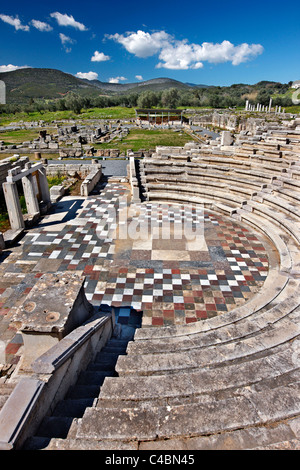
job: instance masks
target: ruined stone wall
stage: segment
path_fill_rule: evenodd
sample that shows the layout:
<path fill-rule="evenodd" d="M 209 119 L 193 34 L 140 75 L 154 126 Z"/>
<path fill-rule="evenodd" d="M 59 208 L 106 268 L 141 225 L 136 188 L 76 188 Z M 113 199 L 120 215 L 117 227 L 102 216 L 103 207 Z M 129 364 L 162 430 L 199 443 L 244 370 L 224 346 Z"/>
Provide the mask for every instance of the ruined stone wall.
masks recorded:
<path fill-rule="evenodd" d="M 2 186 L 3 183 L 6 182 L 6 179 L 8 175 L 8 171 L 16 167 L 21 167 L 21 169 L 24 169 L 26 163 L 29 162 L 29 158 L 26 156 L 27 157 L 22 157 L 15 161 L 14 161 L 13 157 L 1 160 L 0 165 L 0 191 L 3 191 Z"/>
<path fill-rule="evenodd" d="M 212 125 L 213 126 L 228 130 L 234 131 L 238 124 L 237 117 L 235 114 L 225 113 L 219 113 L 215 111 L 215 112 L 209 114 L 203 115 L 197 115 L 191 118 L 190 122 L 194 125 L 198 125 L 204 127 Z"/>
<path fill-rule="evenodd" d="M 83 180 L 96 168 L 101 166 L 96 163 L 88 164 L 82 164 L 48 164 L 46 167 L 46 172 L 47 176 L 55 176 L 59 175 L 64 176 L 75 177 L 79 176 Z"/>

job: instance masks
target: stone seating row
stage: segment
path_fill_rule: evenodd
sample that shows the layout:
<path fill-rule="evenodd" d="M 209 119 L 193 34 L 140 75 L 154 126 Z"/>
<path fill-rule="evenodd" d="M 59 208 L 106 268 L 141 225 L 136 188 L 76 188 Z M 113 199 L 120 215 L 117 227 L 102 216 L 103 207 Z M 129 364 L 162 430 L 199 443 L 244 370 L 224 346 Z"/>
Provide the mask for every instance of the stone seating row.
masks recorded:
<path fill-rule="evenodd" d="M 188 196 L 190 196 L 190 202 L 202 202 L 194 198 L 201 196 L 204 198 L 203 202 L 210 199 L 217 201 L 222 201 L 232 205 L 236 205 L 245 204 L 249 198 L 251 199 L 255 198 L 261 202 L 265 201 L 265 206 L 269 205 L 275 208 L 280 207 L 283 212 L 299 221 L 299 213 L 297 203 L 297 199 L 300 194 L 292 193 L 292 202 L 288 201 L 283 197 L 273 196 L 264 191 L 272 192 L 271 184 L 267 184 L 256 183 L 256 188 L 246 187 L 242 179 L 236 180 L 231 176 L 221 177 L 215 174 L 215 178 L 197 178 L 194 173 L 192 177 L 188 174 L 172 176 L 166 172 L 165 175 L 160 174 L 155 176 L 155 174 L 149 175 L 146 169 L 146 174 L 143 178 L 143 184 L 146 191 L 146 197 L 148 200 L 167 199 L 180 201 L 181 196 L 185 203 L 188 202 Z M 280 221 L 282 216 L 279 216 Z M 263 188 L 270 188 L 266 190 Z"/>
<path fill-rule="evenodd" d="M 291 202 L 299 204 L 300 202 L 300 194 L 295 192 L 294 190 L 287 189 L 283 187 L 278 187 L 274 189 L 274 186 L 273 189 L 273 194 L 278 195 L 286 199 Z"/>
<path fill-rule="evenodd" d="M 214 186 L 219 185 L 224 187 L 230 185 L 235 188 L 236 187 L 250 193 L 261 189 L 266 185 L 265 180 L 258 176 L 257 181 L 252 178 L 241 178 L 234 172 L 215 170 L 214 171 L 202 169 L 182 170 L 175 170 L 167 168 L 165 172 L 162 167 L 158 170 L 147 167 L 146 173 L 142 173 L 142 177 L 143 184 L 150 184 L 156 182 L 162 182 L 160 183 L 171 181 L 171 182 L 180 183 L 186 182 L 188 184 L 195 184 L 199 186 L 204 185 L 209 185 Z M 268 183 L 272 182 L 269 178 Z"/>
<path fill-rule="evenodd" d="M 263 174 L 270 175 L 279 174 L 286 171 L 291 168 L 295 171 L 299 170 L 296 166 L 292 168 L 291 165 L 294 161 L 294 160 L 289 161 L 281 159 L 274 161 L 274 159 L 265 159 L 259 156 L 255 157 L 244 156 L 244 158 L 239 158 L 239 154 L 225 157 L 214 154 L 207 156 L 202 154 L 198 156 L 192 154 L 190 155 L 170 156 L 163 159 L 158 159 L 155 155 L 152 159 L 153 165 L 157 162 L 166 162 L 170 161 L 177 162 L 177 164 L 192 163 L 196 165 L 206 165 L 223 168 L 222 167 L 234 170 L 237 169 L 246 169 L 250 171 L 257 171 Z M 145 162 L 145 164 L 150 163 L 148 158 Z"/>
<path fill-rule="evenodd" d="M 274 172 L 270 171 L 265 171 L 261 168 L 257 169 L 258 168 L 253 169 L 248 166 L 241 167 L 239 166 L 232 166 L 229 164 L 223 165 L 215 161 L 209 162 L 176 162 L 169 160 L 167 161 L 145 160 L 142 167 L 146 174 L 166 173 L 166 169 L 170 174 L 180 174 L 180 172 L 186 171 L 196 175 L 213 173 L 221 175 L 232 174 L 242 175 L 250 181 L 255 180 L 255 181 L 268 182 L 274 177 Z M 283 172 L 279 172 L 279 177 Z"/>
<path fill-rule="evenodd" d="M 298 147 L 298 143 L 293 144 L 283 143 L 281 142 L 261 140 L 262 141 L 257 141 L 253 142 L 249 141 L 239 141 L 240 150 L 250 151 L 254 153 L 259 153 L 263 154 L 267 156 L 278 155 L 284 156 L 286 152 L 291 152 L 297 153 Z"/>
<path fill-rule="evenodd" d="M 295 221 L 292 217 L 287 216 L 286 214 L 282 214 L 279 210 L 275 210 L 267 206 L 263 203 L 259 203 L 255 201 L 248 201 L 247 204 L 246 210 L 250 210 L 252 212 L 262 214 L 263 218 L 267 217 L 270 220 L 276 225 L 280 227 L 284 227 L 288 234 L 294 238 L 297 243 L 300 243 L 299 220 Z"/>
<path fill-rule="evenodd" d="M 275 422 L 292 418 L 299 413 L 298 401 L 299 383 L 295 382 L 296 377 L 287 377 L 284 384 L 270 389 L 254 390 L 248 386 L 239 388 L 237 392 L 229 397 L 215 398 L 212 393 L 207 396 L 203 395 L 198 402 L 178 404 L 168 404 L 156 405 L 146 403 L 124 407 L 124 403 L 119 406 L 110 407 L 88 408 L 83 419 L 77 420 L 76 439 L 85 440 L 103 441 L 116 440 L 139 443 L 139 449 L 144 448 L 141 444 L 148 443 L 148 448 L 152 449 L 159 445 L 159 441 L 174 438 L 180 439 L 195 438 L 208 435 L 227 432 L 236 429 L 246 428 L 253 426 L 271 425 Z M 198 449 L 195 441 L 193 448 Z"/>

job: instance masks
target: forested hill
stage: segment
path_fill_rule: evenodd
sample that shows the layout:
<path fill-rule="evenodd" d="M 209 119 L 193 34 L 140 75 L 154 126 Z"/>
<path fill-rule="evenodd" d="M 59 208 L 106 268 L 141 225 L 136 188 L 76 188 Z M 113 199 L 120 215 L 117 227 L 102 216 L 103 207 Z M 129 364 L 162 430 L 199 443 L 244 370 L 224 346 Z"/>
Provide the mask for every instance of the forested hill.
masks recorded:
<path fill-rule="evenodd" d="M 292 82 L 285 84 L 269 81 L 263 81 L 254 85 L 242 84 L 235 84 L 227 87 L 203 85 L 182 82 L 167 78 L 158 78 L 140 82 L 119 84 L 102 82 L 97 80 L 91 81 L 82 79 L 55 69 L 24 68 L 10 72 L 0 73 L 0 79 L 6 83 L 6 101 L 8 106 L 19 106 L 30 105 L 43 106 L 50 101 L 54 106 L 64 108 L 67 100 L 74 102 L 77 100 L 82 107 L 95 106 L 103 107 L 117 105 L 147 107 L 160 105 L 167 106 L 207 106 L 218 107 L 243 106 L 247 98 L 254 103 L 268 104 L 271 96 L 275 103 L 284 106 L 290 106 L 292 91 L 290 87 Z"/>

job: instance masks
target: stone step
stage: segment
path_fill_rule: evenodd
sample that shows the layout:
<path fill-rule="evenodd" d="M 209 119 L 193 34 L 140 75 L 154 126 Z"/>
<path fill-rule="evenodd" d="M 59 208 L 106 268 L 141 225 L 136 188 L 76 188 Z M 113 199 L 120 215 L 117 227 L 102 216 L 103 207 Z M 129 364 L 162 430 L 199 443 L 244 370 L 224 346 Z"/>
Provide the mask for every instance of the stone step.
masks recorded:
<path fill-rule="evenodd" d="M 65 398 L 57 404 L 51 416 L 44 418 L 35 436 L 28 440 L 25 445 L 25 449 L 34 449 L 45 448 L 49 443 L 51 438 L 66 439 L 69 432 L 72 438 L 72 427 L 78 418 L 82 417 L 88 408 L 93 406 L 100 392 L 101 387 L 107 377 L 111 377 L 115 375 L 115 364 L 121 352 L 124 354 L 124 350 L 128 342 L 123 340 L 110 339 L 106 347 L 101 350 L 96 356 L 95 361 L 91 362 L 85 371 L 81 372 L 76 383 L 68 391 Z"/>
<path fill-rule="evenodd" d="M 120 346 L 119 347 L 114 345 L 107 345 L 109 346 L 105 346 L 102 350 L 103 353 L 121 354 L 125 354 L 126 352 L 126 347 Z"/>
<path fill-rule="evenodd" d="M 209 185 L 219 187 L 228 187 L 228 185 L 233 188 L 237 191 L 238 190 L 250 193 L 255 190 L 260 189 L 262 185 L 261 181 L 257 181 L 243 179 L 239 178 L 232 173 L 227 174 L 211 174 L 208 172 L 203 171 L 202 173 L 196 176 L 188 172 L 184 175 L 184 179 L 180 177 L 180 181 L 186 181 L 190 184 L 196 184 L 199 186 L 205 185 Z M 154 174 L 153 176 L 149 175 L 145 178 L 145 184 L 153 182 L 164 182 L 167 184 L 171 181 L 178 181 L 178 177 L 173 177 L 167 174 L 165 175 L 160 175 Z"/>
<path fill-rule="evenodd" d="M 123 442 L 119 440 L 111 441 L 99 441 L 92 439 L 77 439 L 73 438 L 63 439 L 56 438 L 49 440 L 41 440 L 34 445 L 43 446 L 37 448 L 42 449 L 49 451 L 54 450 L 79 450 L 112 451 L 134 451 L 138 450 L 138 442 Z"/>
<path fill-rule="evenodd" d="M 236 430 L 204 436 L 185 438 L 180 438 L 152 441 L 144 441 L 139 444 L 139 450 L 146 451 L 153 451 L 184 450 L 188 451 L 201 450 L 240 450 L 277 449 L 281 450 L 290 449 L 294 449 L 296 445 L 299 446 L 300 433 L 299 432 L 300 418 L 291 418 L 282 423 L 275 423 L 271 426 L 257 427 L 250 427 L 246 429 Z"/>
<path fill-rule="evenodd" d="M 68 434 L 70 428 L 73 421 L 73 417 L 50 416 L 51 417 L 45 417 L 42 422 L 36 434 L 39 437 L 47 437 L 51 438 L 55 437 L 60 438 L 66 438 Z"/>
<path fill-rule="evenodd" d="M 4 382 L 6 383 L 0 383 L 0 396 L 9 396 L 15 387 L 17 385 L 14 383 Z"/>
<path fill-rule="evenodd" d="M 294 190 L 299 191 L 300 189 L 300 183 L 298 180 L 290 178 L 287 178 L 286 175 L 282 175 L 277 177 L 277 181 L 283 184 L 283 187 L 287 187 Z M 275 177 L 273 182 L 274 183 L 275 181 Z"/>
<path fill-rule="evenodd" d="M 94 363 L 95 366 L 101 367 L 103 371 L 109 371 L 114 370 L 116 364 L 119 357 L 123 356 L 117 353 L 103 352 L 101 350 L 101 352 L 97 354 Z"/>
<path fill-rule="evenodd" d="M 88 408 L 83 418 L 77 420 L 75 431 L 77 439 L 116 440 L 136 440 L 140 441 L 147 440 L 166 439 L 180 437 L 200 436 L 226 432 L 251 426 L 262 426 L 278 422 L 296 416 L 300 416 L 300 404 L 299 399 L 300 383 L 295 383 L 289 385 L 251 393 L 247 388 L 240 390 L 238 394 L 226 399 L 208 398 L 204 397 L 202 402 L 175 405 L 149 406 L 110 408 Z"/>
<path fill-rule="evenodd" d="M 71 399 L 93 398 L 96 398 L 99 394 L 101 385 L 76 385 L 70 389 L 67 394 L 66 398 Z"/>
<path fill-rule="evenodd" d="M 49 437 L 33 436 L 26 440 L 22 450 L 27 450 L 31 451 L 40 450 L 47 448 L 47 447 L 51 441 L 51 437 Z M 61 439 L 61 442 L 65 442 L 65 439 Z"/>
<path fill-rule="evenodd" d="M 120 357 L 116 366 L 116 370 L 119 376 L 128 375 L 159 375 L 165 373 L 177 373 L 188 369 L 192 370 L 200 367 L 217 366 L 228 363 L 231 361 L 239 362 L 249 360 L 259 354 L 268 354 L 269 349 L 279 346 L 295 339 L 300 336 L 300 326 L 298 323 L 300 319 L 300 313 L 295 312 L 292 319 L 284 319 L 276 324 L 276 326 L 272 325 L 267 329 L 263 330 L 259 335 L 250 336 L 228 344 L 215 345 L 204 348 L 196 347 L 188 351 L 176 351 L 157 354 L 152 352 L 146 355 L 132 354 Z"/>
<path fill-rule="evenodd" d="M 272 209 L 263 204 L 258 203 L 253 201 L 249 201 L 249 205 L 254 213 L 258 211 L 258 214 L 262 214 L 275 223 L 275 224 L 285 228 L 287 231 L 294 239 L 300 245 L 300 227 L 299 222 L 294 221 L 290 218 L 278 210 Z"/>
<path fill-rule="evenodd" d="M 300 439 L 292 439 L 288 441 L 282 441 L 274 443 L 270 443 L 263 446 L 259 445 L 259 446 L 253 448 L 253 450 L 300 450 Z"/>
<path fill-rule="evenodd" d="M 94 398 L 92 396 L 91 398 L 73 399 L 68 399 L 60 401 L 54 410 L 51 416 L 60 417 L 78 417 L 76 418 L 82 417 L 86 408 L 93 406 L 94 402 Z"/>
<path fill-rule="evenodd" d="M 267 206 L 271 206 L 281 211 L 285 212 L 289 215 L 295 216 L 296 218 L 300 217 L 298 206 L 295 200 L 293 204 L 288 202 L 287 201 L 279 196 L 279 195 L 275 197 L 271 195 L 267 194 L 262 191 L 257 195 L 261 197 L 261 202 L 265 203 Z"/>
<path fill-rule="evenodd" d="M 283 188 L 278 188 L 274 189 L 273 187 L 273 193 L 276 195 L 274 196 L 278 195 L 285 198 L 290 202 L 293 202 L 299 204 L 300 202 L 300 192 L 298 193 L 297 193 L 293 190 L 291 190 Z"/>
<path fill-rule="evenodd" d="M 299 289 L 299 281 L 294 281 L 292 279 L 286 287 L 286 293 L 281 293 L 281 297 L 290 296 L 276 304 L 274 300 L 274 306 L 268 310 L 261 312 L 258 316 L 254 314 L 233 323 L 211 331 L 207 330 L 197 332 L 196 328 L 185 335 L 167 337 L 162 340 L 153 336 L 151 341 L 136 340 L 130 347 L 127 358 L 133 354 L 138 354 L 145 355 L 149 354 L 184 351 L 191 351 L 196 348 L 203 350 L 208 347 L 219 347 L 226 344 L 231 344 L 237 341 L 241 341 L 251 338 L 267 331 L 276 326 L 277 322 L 282 320 L 297 308 L 299 303 L 299 295 L 293 289 Z"/>
<path fill-rule="evenodd" d="M 106 377 L 114 375 L 114 371 L 93 371 L 87 370 L 89 371 L 82 371 L 77 381 L 76 385 L 102 385 Z"/>
<path fill-rule="evenodd" d="M 238 208 L 234 207 L 224 204 L 220 203 L 214 203 L 213 206 L 214 207 L 221 212 L 231 216 L 236 213 L 237 209 Z"/>
<path fill-rule="evenodd" d="M 135 376 L 121 376 L 117 378 L 109 378 L 104 382 L 96 407 L 115 407 L 119 405 L 123 407 L 133 406 L 146 401 L 153 403 L 168 403 L 177 402 L 183 403 L 191 400 L 198 401 L 205 395 L 216 395 L 224 397 L 238 393 L 239 388 L 244 387 L 259 389 L 268 387 L 273 388 L 277 384 L 286 385 L 300 379 L 297 362 L 296 349 L 293 345 L 292 348 L 277 348 L 271 356 L 259 357 L 237 364 L 227 364 L 222 367 L 222 374 L 219 368 L 206 368 L 166 375 L 139 376 L 138 381 Z M 275 369 L 274 364 L 281 364 Z"/>

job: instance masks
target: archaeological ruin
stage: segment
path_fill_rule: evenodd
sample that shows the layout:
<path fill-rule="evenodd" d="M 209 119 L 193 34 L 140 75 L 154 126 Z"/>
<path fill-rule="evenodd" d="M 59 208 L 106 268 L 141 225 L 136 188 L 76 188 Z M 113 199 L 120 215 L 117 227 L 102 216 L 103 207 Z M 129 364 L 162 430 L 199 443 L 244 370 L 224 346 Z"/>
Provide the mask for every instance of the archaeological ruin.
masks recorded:
<path fill-rule="evenodd" d="M 184 123 L 181 112 L 174 114 L 171 126 L 189 134 L 192 139 L 182 147 L 158 146 L 152 151 L 122 154 L 112 151 L 95 149 L 93 144 L 127 134 L 131 127 L 167 125 L 171 118 L 160 110 L 155 114 L 142 110 L 137 111 L 138 122 L 89 123 L 82 127 L 77 123 L 57 124 L 57 133 L 41 132 L 38 139 L 8 149 L 3 142 L 0 151 L 11 152 L 16 158 L 0 161 L 0 181 L 9 216 L 10 229 L 0 235 L 0 450 L 194 451 L 199 450 L 300 450 L 299 364 L 300 350 L 300 117 L 273 108 L 271 101 L 268 107 L 247 108 L 239 114 L 231 111 L 209 110 L 204 113 L 189 111 Z M 81 178 L 78 194 L 69 194 L 63 184 L 48 188 L 47 176 L 59 175 Z M 19 197 L 20 190 L 24 195 L 28 212 L 22 213 Z M 61 157 L 56 160 L 48 159 L 54 151 Z"/>

